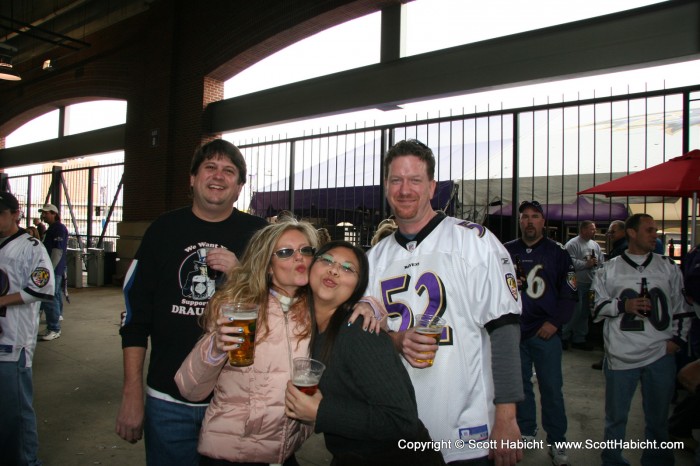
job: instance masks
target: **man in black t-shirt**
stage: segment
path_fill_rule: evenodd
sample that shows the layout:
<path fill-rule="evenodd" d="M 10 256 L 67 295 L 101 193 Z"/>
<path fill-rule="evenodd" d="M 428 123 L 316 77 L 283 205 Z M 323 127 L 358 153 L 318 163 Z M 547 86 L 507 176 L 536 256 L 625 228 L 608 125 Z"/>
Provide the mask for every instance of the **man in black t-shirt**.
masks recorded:
<path fill-rule="evenodd" d="M 197 465 L 199 461 L 197 450 L 198 434 L 207 404 L 193 404 L 181 397 L 173 378 L 179 367 L 202 333 L 198 321 L 216 285 L 237 262 L 252 235 L 266 224 L 265 220 L 241 212 L 233 207 L 246 181 L 246 164 L 240 151 L 231 143 L 218 139 L 206 144 L 196 151 L 191 164 L 190 178 L 193 200 L 192 206 L 169 212 L 156 219 L 148 229 L 127 274 L 124 287 L 126 310 L 120 331 L 124 358 L 124 382 L 122 400 L 116 424 L 116 433 L 133 444 L 145 436 L 147 465 Z M 151 352 L 146 385 L 146 401 L 144 405 L 143 368 L 149 337 L 151 342 Z"/>

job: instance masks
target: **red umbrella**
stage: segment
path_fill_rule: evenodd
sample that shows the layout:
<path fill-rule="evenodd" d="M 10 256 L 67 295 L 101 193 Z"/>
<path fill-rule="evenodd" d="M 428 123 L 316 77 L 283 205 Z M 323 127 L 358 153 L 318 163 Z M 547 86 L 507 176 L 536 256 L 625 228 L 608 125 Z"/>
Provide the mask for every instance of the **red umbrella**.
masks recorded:
<path fill-rule="evenodd" d="M 634 196 L 638 195 L 661 196 L 692 197 L 693 201 L 691 236 L 691 243 L 695 243 L 695 226 L 697 207 L 697 194 L 700 190 L 700 150 L 694 150 L 681 156 L 669 160 L 660 164 L 585 190 L 578 192 L 579 195 L 588 194 L 603 194 L 609 197 L 614 196 Z"/>
<path fill-rule="evenodd" d="M 577 193 L 580 195 L 585 194 L 603 194 L 607 196 L 624 196 L 647 195 L 686 197 L 692 197 L 694 193 L 700 192 L 700 150 L 694 150 L 684 155 L 669 160 L 660 164 L 585 190 Z"/>

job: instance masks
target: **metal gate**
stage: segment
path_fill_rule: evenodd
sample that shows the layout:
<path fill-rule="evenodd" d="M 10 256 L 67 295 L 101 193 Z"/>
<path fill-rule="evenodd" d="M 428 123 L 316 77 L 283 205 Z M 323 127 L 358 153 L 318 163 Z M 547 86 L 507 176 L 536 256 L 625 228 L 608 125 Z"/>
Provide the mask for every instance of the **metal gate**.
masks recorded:
<path fill-rule="evenodd" d="M 96 166 L 66 168 L 56 165 L 49 171 L 37 173 L 13 176 L 4 175 L 1 184 L 2 189 L 11 191 L 19 200 L 21 212 L 20 227 L 32 226 L 33 219 L 40 217 L 39 209 L 48 202 L 58 207 L 61 219 L 69 231 L 69 248 L 78 249 L 84 252 L 89 248 L 100 248 L 109 252 L 114 251 L 117 235 L 116 224 L 122 220 L 123 208 L 122 188 L 124 166 L 123 162 Z"/>

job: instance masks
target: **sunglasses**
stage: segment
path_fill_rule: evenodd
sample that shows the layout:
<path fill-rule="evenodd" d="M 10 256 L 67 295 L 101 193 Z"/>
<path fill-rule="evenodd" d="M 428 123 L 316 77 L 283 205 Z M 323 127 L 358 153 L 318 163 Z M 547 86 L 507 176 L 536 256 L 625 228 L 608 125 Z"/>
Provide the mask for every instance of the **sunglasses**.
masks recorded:
<path fill-rule="evenodd" d="M 336 261 L 333 257 L 327 254 L 324 254 L 318 257 L 317 262 L 329 268 L 334 267 L 338 265 L 341 270 L 349 275 L 352 274 L 357 274 L 357 272 L 352 264 L 348 262 L 341 263 Z"/>
<path fill-rule="evenodd" d="M 522 206 L 526 204 L 532 205 L 537 207 L 541 207 L 541 205 L 538 201 L 532 200 L 534 201 L 529 201 L 525 200 L 520 203 L 520 206 Z"/>
<path fill-rule="evenodd" d="M 313 256 L 316 252 L 315 248 L 309 246 L 305 246 L 298 249 L 286 248 L 281 249 L 272 253 L 280 259 L 287 259 L 293 256 L 295 252 L 299 252 L 303 256 Z"/>

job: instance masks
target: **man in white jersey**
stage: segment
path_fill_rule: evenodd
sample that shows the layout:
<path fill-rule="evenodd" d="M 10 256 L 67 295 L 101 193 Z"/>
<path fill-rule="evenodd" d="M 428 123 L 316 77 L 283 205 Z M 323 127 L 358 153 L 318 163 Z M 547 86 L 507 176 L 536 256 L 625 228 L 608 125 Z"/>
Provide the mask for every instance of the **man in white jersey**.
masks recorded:
<path fill-rule="evenodd" d="M 669 440 L 667 419 L 675 385 L 676 366 L 673 354 L 685 347 L 690 321 L 684 314 L 683 280 L 680 270 L 672 260 L 654 253 L 657 228 L 654 218 L 645 214 L 635 214 L 627 219 L 625 226 L 628 242 L 628 250 L 608 262 L 594 277 L 593 288 L 595 297 L 594 321 L 604 320 L 605 359 L 604 370 L 606 384 L 604 440 L 610 442 L 610 448 L 604 449 L 601 455 L 604 465 L 630 464 L 622 457 L 622 448 L 614 443 L 624 440 L 630 404 L 637 386 L 641 381 L 646 440 L 655 441 L 658 448 L 644 448 L 641 460 L 643 465 L 673 465 L 673 450 L 660 448 L 660 443 Z M 648 297 L 641 296 L 644 284 L 648 290 Z"/>
<path fill-rule="evenodd" d="M 20 213 L 18 200 L 9 192 L 0 192 L 0 463 L 7 466 L 41 464 L 37 457 L 38 449 L 38 440 L 35 415 L 32 404 L 33 393 L 32 378 L 32 360 L 37 341 L 40 301 L 51 301 L 54 295 L 53 266 L 46 250 L 41 242 L 29 235 L 17 225 Z"/>
<path fill-rule="evenodd" d="M 480 225 L 447 216 L 432 209 L 430 202 L 437 186 L 434 177 L 435 161 L 432 151 L 418 140 L 400 141 L 388 151 L 384 160 L 386 195 L 399 229 L 370 250 L 370 294 L 381 298 L 389 314 L 388 323 L 397 349 L 402 353 L 416 392 L 419 414 L 434 440 L 449 442 L 441 451 L 448 464 L 482 464 L 513 465 L 522 458 L 521 437 L 516 420 L 515 403 L 523 399 L 519 354 L 519 299 L 514 270 L 508 253 L 494 235 Z M 441 335 L 440 352 L 433 338 L 416 333 L 413 327 L 415 315 L 424 313 L 444 317 L 448 326 Z M 435 356 L 434 364 L 416 361 Z"/>

